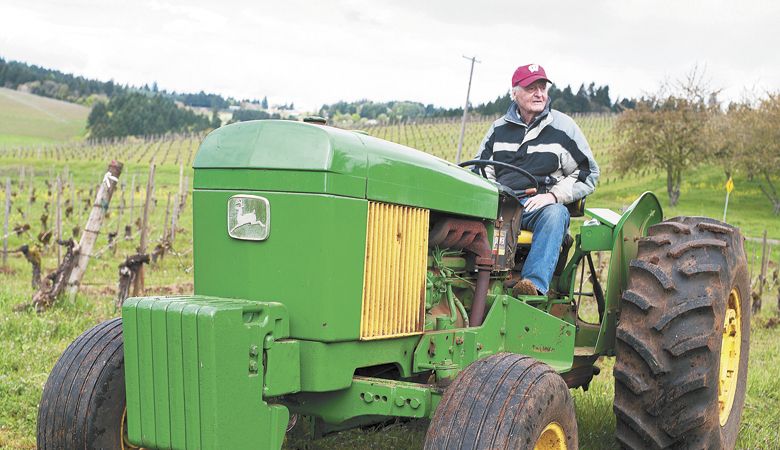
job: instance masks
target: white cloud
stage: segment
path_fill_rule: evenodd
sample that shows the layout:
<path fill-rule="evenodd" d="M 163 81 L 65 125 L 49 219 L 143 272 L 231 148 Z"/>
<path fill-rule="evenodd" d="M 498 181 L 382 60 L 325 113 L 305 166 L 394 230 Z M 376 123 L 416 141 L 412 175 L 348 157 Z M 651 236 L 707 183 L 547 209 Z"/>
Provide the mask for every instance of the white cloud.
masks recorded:
<path fill-rule="evenodd" d="M 460 106 L 464 100 L 469 64 L 461 55 L 475 55 L 483 62 L 475 67 L 472 102 L 483 102 L 505 93 L 514 67 L 525 62 L 540 62 L 559 86 L 592 82 L 610 85 L 613 96 L 635 96 L 655 89 L 663 79 L 680 77 L 696 64 L 705 65 L 714 86 L 724 88 L 726 98 L 739 98 L 747 88 L 757 87 L 759 91 L 776 90 L 780 83 L 780 56 L 771 49 L 780 37 L 774 22 L 780 11 L 780 4 L 767 2 L 598 0 L 530 4 L 505 0 L 492 2 L 420 1 L 371 2 L 351 0 L 323 2 L 297 0 L 276 2 L 242 0 L 227 2 L 152 0 L 139 4 L 135 2 L 83 0 L 69 2 L 9 0 L 0 7 L 0 56 L 97 78 L 138 85 L 155 82 L 169 90 L 216 92 L 241 98 L 268 96 L 272 102 L 291 102 L 314 109 L 323 103 L 364 98 L 379 100 L 407 99 L 447 106 Z"/>

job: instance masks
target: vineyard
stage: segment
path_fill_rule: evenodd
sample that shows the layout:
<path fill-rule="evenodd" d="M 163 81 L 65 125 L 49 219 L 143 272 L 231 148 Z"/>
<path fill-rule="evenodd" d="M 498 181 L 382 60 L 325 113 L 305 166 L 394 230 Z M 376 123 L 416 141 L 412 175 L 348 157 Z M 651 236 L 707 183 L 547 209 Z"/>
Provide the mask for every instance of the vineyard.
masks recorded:
<path fill-rule="evenodd" d="M 58 266 L 66 249 L 57 242 L 78 241 L 109 162 L 115 160 L 124 164 L 110 205 L 105 206 L 105 219 L 89 258 L 92 266 L 81 283 L 83 293 L 113 293 L 118 283 L 118 275 L 110 270 L 135 254 L 139 246 L 150 168 L 154 164 L 156 175 L 151 186 L 147 230 L 153 263 L 148 285 L 154 288 L 164 282 L 153 275 L 158 271 L 179 270 L 180 276 L 165 280 L 172 285 L 162 290 L 176 291 L 176 285 L 190 287 L 192 260 L 188 187 L 193 172 L 190 167 L 202 135 L 174 135 L 168 136 L 26 146 L 6 146 L 0 150 L 2 191 L 0 197 L 8 207 L 7 226 L 3 229 L 4 247 L 3 267 L 14 274 L 34 269 L 26 264 L 31 260 L 21 249 L 26 245 L 39 261 L 43 276 Z M 371 135 L 424 151 L 450 161 L 454 161 L 460 129 L 460 121 L 437 121 L 368 127 L 361 130 Z M 588 137 L 596 156 L 602 165 L 608 164 L 613 116 L 593 115 L 576 118 Z M 492 119 L 470 121 L 465 135 L 463 160 L 474 155 Z"/>
<path fill-rule="evenodd" d="M 117 315 L 116 302 L 122 298 L 122 267 L 127 271 L 130 258 L 143 254 L 149 255 L 149 263 L 136 263 L 134 270 L 143 266 L 145 294 L 192 293 L 192 228 L 191 207 L 192 161 L 203 135 L 177 135 L 100 141 L 0 147 L 0 208 L 4 208 L 2 261 L 0 271 L 0 448 L 34 448 L 37 402 L 49 372 L 59 354 L 77 335 L 97 322 Z M 728 221 L 740 226 L 750 238 L 746 244 L 753 282 L 765 300 L 764 310 L 757 320 L 753 339 L 766 339 L 753 345 L 749 392 L 739 445 L 748 448 L 769 448 L 780 444 L 776 430 L 780 429 L 778 379 L 752 364 L 775 368 L 780 358 L 771 341 L 777 339 L 774 297 L 780 298 L 777 263 L 780 251 L 771 245 L 780 237 L 777 227 L 770 227 L 767 241 L 761 242 L 762 234 L 776 218 L 762 208 L 761 192 L 747 180 L 737 180 L 738 190 L 732 195 Z M 644 190 L 656 191 L 668 217 L 684 214 L 720 217 L 723 212 L 722 172 L 711 166 L 691 175 L 687 183 L 688 190 L 677 208 L 668 208 L 663 195 L 664 182 L 658 173 L 643 172 L 627 178 L 610 172 L 610 156 L 615 147 L 612 131 L 614 115 L 594 115 L 574 117 L 589 141 L 603 174 L 597 192 L 588 201 L 590 206 L 608 207 L 620 211 Z M 104 216 L 88 258 L 88 267 L 77 287 L 79 295 L 61 296 L 49 311 L 37 315 L 30 300 L 66 258 L 70 241 L 78 242 L 87 227 L 87 221 L 97 208 Z M 454 162 L 460 131 L 460 120 L 369 126 L 361 130 L 371 135 L 411 147 Z M 590 434 L 579 437 L 584 449 L 613 447 L 614 419 L 611 412 L 611 362 L 604 362 L 602 373 L 585 396 L 574 393 L 582 428 Z M 393 424 L 381 448 L 420 447 L 424 428 Z M 380 448 L 370 432 L 355 431 L 322 440 L 323 448 L 353 447 Z M 493 119 L 478 119 L 467 123 L 462 160 L 471 159 Z M 102 185 L 106 182 L 107 165 L 113 160 L 124 163 L 109 201 L 95 203 Z M 294 438 L 289 447 L 297 448 Z"/>

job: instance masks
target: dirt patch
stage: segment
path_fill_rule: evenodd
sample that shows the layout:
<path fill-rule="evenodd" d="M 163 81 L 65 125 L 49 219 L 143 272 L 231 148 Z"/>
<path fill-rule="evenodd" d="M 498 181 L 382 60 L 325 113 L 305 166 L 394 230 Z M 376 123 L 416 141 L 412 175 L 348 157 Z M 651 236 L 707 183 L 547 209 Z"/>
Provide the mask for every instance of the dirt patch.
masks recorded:
<path fill-rule="evenodd" d="M 193 294 L 194 290 L 194 286 L 193 282 L 183 282 L 169 285 L 155 286 L 150 286 L 145 289 L 144 295 L 148 296 L 161 295 L 182 295 Z M 107 285 L 105 286 L 82 286 L 80 292 L 88 296 L 96 295 L 99 296 L 116 296 L 117 292 L 117 286 Z"/>
<path fill-rule="evenodd" d="M 0 274 L 8 275 L 12 275 L 16 274 L 16 270 L 10 267 L 0 267 Z"/>
<path fill-rule="evenodd" d="M 178 295 L 193 294 L 194 290 L 194 282 L 184 282 L 170 285 L 158 286 L 151 286 L 146 289 L 146 295 Z"/>

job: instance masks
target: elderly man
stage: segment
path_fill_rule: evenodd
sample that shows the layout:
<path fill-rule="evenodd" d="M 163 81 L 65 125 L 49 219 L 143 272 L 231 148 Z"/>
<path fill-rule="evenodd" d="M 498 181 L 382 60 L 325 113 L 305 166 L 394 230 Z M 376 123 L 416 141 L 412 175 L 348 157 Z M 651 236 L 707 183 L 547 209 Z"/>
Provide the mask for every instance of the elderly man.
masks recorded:
<path fill-rule="evenodd" d="M 534 295 L 547 293 L 569 223 L 569 214 L 565 204 L 572 203 L 593 192 L 599 175 L 599 170 L 586 139 L 572 118 L 556 110 L 551 110 L 547 90 L 551 83 L 542 67 L 536 63 L 516 68 L 512 78 L 512 97 L 514 101 L 505 115 L 494 122 L 482 142 L 476 159 L 493 160 L 514 165 L 531 173 L 539 183 L 539 193 L 525 200 L 521 228 L 535 232 L 529 253 L 522 269 L 521 278 L 512 291 L 517 295 Z M 524 190 L 532 186 L 532 182 L 517 172 L 488 165 L 487 173 L 490 178 L 516 191 Z"/>

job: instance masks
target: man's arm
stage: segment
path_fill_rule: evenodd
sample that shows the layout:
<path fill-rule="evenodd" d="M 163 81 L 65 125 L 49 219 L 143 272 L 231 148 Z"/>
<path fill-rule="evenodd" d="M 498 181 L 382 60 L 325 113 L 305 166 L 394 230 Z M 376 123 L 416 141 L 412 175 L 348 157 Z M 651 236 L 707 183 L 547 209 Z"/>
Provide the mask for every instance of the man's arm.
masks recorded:
<path fill-rule="evenodd" d="M 600 174 L 600 170 L 594 158 L 588 142 L 580 129 L 572 119 L 559 113 L 561 118 L 560 123 L 555 126 L 564 131 L 570 140 L 562 144 L 567 151 L 561 154 L 561 169 L 564 176 L 549 191 L 555 195 L 559 203 L 571 203 L 593 193 Z"/>
<path fill-rule="evenodd" d="M 493 145 L 495 138 L 495 121 L 486 134 L 481 143 L 476 155 L 475 155 L 474 159 L 487 160 L 493 160 Z M 486 174 L 489 180 L 496 181 L 495 172 L 495 167 L 491 165 L 484 166 Z M 481 174 L 480 166 L 474 166 L 473 171 L 478 174 Z"/>

